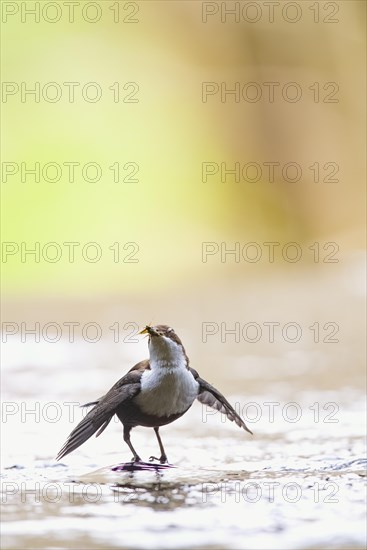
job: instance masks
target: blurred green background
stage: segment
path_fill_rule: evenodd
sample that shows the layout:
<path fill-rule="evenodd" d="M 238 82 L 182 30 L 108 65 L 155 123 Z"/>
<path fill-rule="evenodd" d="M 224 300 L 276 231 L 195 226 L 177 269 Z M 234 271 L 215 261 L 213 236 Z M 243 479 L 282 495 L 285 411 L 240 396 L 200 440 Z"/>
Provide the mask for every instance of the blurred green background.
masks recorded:
<path fill-rule="evenodd" d="M 292 269 L 280 256 L 273 267 L 264 259 L 257 263 L 227 261 L 222 265 L 219 255 L 206 264 L 202 263 L 202 242 L 252 243 L 297 241 L 304 250 L 314 242 L 337 242 L 345 261 L 349 252 L 363 247 L 365 114 L 364 1 L 338 2 L 337 23 L 323 22 L 330 9 L 320 2 L 319 23 L 315 23 L 311 2 L 299 2 L 303 15 L 297 23 L 287 22 L 278 8 L 272 24 L 263 5 L 259 22 L 235 21 L 233 15 L 221 22 L 220 11 L 203 22 L 203 4 L 199 2 L 120 2 L 120 22 L 114 23 L 110 2 L 100 2 L 101 19 L 93 24 L 82 19 L 80 6 L 75 9 L 75 22 L 69 23 L 69 13 L 60 1 L 61 19 L 53 24 L 44 20 L 41 1 L 40 23 L 31 15 L 22 15 L 21 3 L 3 3 L 2 81 L 32 88 L 40 82 L 40 102 L 30 95 L 22 102 L 20 92 L 3 96 L 3 162 L 35 164 L 78 162 L 74 181 L 70 183 L 66 166 L 58 183 L 43 180 L 42 173 L 38 184 L 29 173 L 23 183 L 20 171 L 2 183 L 2 239 L 6 242 L 33 244 L 55 242 L 62 246 L 62 258 L 54 263 L 28 256 L 24 263 L 19 252 L 3 261 L 3 289 L 10 300 L 22 301 L 28 297 L 69 298 L 124 294 L 206 288 L 208 281 L 257 276 L 274 268 Z M 218 175 L 202 182 L 202 162 L 236 163 L 258 162 L 264 170 L 258 182 L 236 181 L 230 175 L 223 184 Z M 236 83 L 258 82 L 264 95 L 257 103 L 214 95 L 202 101 L 202 82 L 225 83 L 229 90 Z M 269 183 L 263 162 L 296 162 L 302 167 L 302 179 L 293 183 L 285 181 L 277 169 L 274 183 Z M 111 244 L 138 243 L 137 263 L 114 262 Z M 337 183 L 315 183 L 310 165 L 320 162 L 321 178 L 326 175 L 322 167 L 327 162 L 338 163 Z M 137 182 L 114 182 L 110 166 L 120 162 L 121 180 L 131 170 L 122 168 L 127 163 L 138 164 Z M 297 82 L 303 91 L 301 100 L 294 103 L 283 100 L 280 90 L 288 82 Z M 103 257 L 94 264 L 80 257 L 83 244 L 99 242 Z M 88 82 L 97 82 L 103 93 L 97 103 L 85 102 L 80 91 Z M 99 163 L 103 174 L 98 182 L 85 181 L 80 168 L 87 162 Z M 56 81 L 63 91 L 60 100 L 54 103 L 42 99 L 43 86 Z M 338 83 L 337 103 L 326 103 L 322 100 L 333 88 L 322 90 L 327 82 Z M 64 241 L 82 243 L 76 250 L 75 263 L 70 263 Z M 122 101 L 134 88 L 122 89 L 127 82 L 137 83 L 136 104 Z M 278 82 L 273 103 L 269 103 L 263 82 Z M 74 104 L 69 102 L 66 82 L 77 82 Z M 118 82 L 121 88 L 117 104 L 109 87 Z M 316 82 L 320 85 L 320 102 L 315 102 L 311 87 Z M 313 262 L 312 252 L 303 255 L 301 265 Z M 58 12 L 52 7 L 45 12 L 48 19 L 56 18 Z M 20 11 L 12 15 L 13 8 L 4 4 L 15 4 Z M 92 7 L 86 14 L 91 20 L 96 12 Z"/>
<path fill-rule="evenodd" d="M 251 373 L 263 367 L 266 378 L 283 379 L 305 362 L 308 374 L 298 382 L 324 387 L 362 383 L 364 350 L 363 262 L 365 207 L 365 3 L 357 1 L 331 3 L 297 2 L 300 18 L 292 24 L 298 13 L 285 2 L 275 9 L 272 23 L 265 3 L 255 3 L 261 16 L 255 24 L 255 7 L 243 12 L 247 3 L 232 3 L 243 10 L 237 15 L 225 13 L 229 3 L 171 2 L 112 3 L 105 0 L 83 12 L 87 1 L 75 7 L 73 23 L 64 4 L 38 4 L 39 22 L 26 11 L 37 9 L 35 3 L 3 3 L 2 96 L 3 133 L 2 234 L 4 251 L 16 252 L 2 257 L 3 321 L 17 323 L 17 331 L 7 342 L 27 341 L 27 350 L 35 336 L 22 334 L 21 323 L 32 329 L 35 323 L 57 322 L 64 330 L 59 344 L 46 344 L 43 361 L 55 354 L 64 367 L 62 345 L 68 341 L 64 321 L 100 323 L 109 348 L 103 348 L 100 368 L 110 364 L 115 377 L 117 355 L 129 350 L 129 324 L 166 323 L 174 326 L 186 344 L 194 366 L 215 372 L 229 390 L 237 388 L 235 363 L 255 387 L 263 382 Z M 237 323 L 258 322 L 264 331 L 257 344 L 225 334 Z M 282 338 L 281 326 L 294 320 L 304 330 L 300 343 L 292 344 Z M 302 173 L 297 181 L 287 181 L 280 170 L 288 163 L 297 163 Z M 295 243 L 302 256 L 298 262 L 286 261 L 282 253 L 288 243 Z M 336 345 L 324 343 L 328 321 L 339 327 Z M 274 343 L 270 341 L 263 322 L 281 323 Z M 205 322 L 225 327 L 204 342 Z M 124 368 L 147 352 L 133 343 L 132 359 L 122 361 Z M 239 178 L 219 173 L 222 164 L 230 171 L 238 162 L 241 172 Z M 41 174 L 37 183 L 33 174 L 22 174 L 22 164 L 31 170 L 39 162 Z M 40 361 L 30 350 L 21 361 L 34 366 Z M 114 322 L 122 328 L 118 345 L 112 346 Z M 310 327 L 316 322 L 321 326 L 321 342 L 316 342 Z M 22 257 L 21 249 L 39 247 L 39 261 L 31 254 Z M 99 345 L 81 340 L 88 358 Z M 98 182 L 93 167 L 84 175 L 81 169 L 90 162 L 99 166 Z M 267 163 L 278 163 L 273 181 L 269 180 Z M 49 163 L 58 163 L 60 174 L 51 167 L 44 178 L 41 170 Z M 63 243 L 76 243 L 74 262 L 69 261 L 69 247 Z M 203 162 L 218 172 L 203 178 Z M 269 246 L 263 243 L 276 243 L 273 262 L 269 261 Z M 204 242 L 216 253 L 203 259 Z M 99 253 L 98 261 L 87 261 L 82 252 L 87 243 L 88 259 Z M 39 86 L 39 98 L 23 93 Z M 69 101 L 70 82 L 74 82 L 74 102 Z M 76 162 L 74 182 L 67 166 Z M 261 177 L 255 178 L 254 163 L 261 168 Z M 269 83 L 273 83 L 274 100 L 269 100 Z M 120 165 L 119 182 L 111 167 Z M 290 101 L 296 90 L 301 94 L 300 101 Z M 262 96 L 255 103 L 251 99 L 259 89 Z M 240 255 L 224 254 L 237 246 Z M 242 168 L 250 163 L 246 180 L 243 176 Z M 248 261 L 260 252 L 259 262 Z M 102 96 L 93 103 L 96 89 Z M 223 364 L 232 365 L 232 370 L 222 370 Z M 55 92 L 60 94 L 59 101 L 52 102 Z M 58 262 L 47 261 L 59 253 Z M 237 85 L 240 95 L 231 94 Z M 55 24 L 45 20 L 59 17 Z"/>

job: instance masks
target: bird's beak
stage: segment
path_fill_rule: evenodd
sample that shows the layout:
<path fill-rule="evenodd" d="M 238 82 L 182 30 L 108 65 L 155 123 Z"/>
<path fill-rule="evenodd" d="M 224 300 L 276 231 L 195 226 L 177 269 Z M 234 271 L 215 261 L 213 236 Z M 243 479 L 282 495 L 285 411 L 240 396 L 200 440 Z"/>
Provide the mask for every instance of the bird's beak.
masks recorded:
<path fill-rule="evenodd" d="M 146 334 L 153 335 L 157 335 L 157 332 L 151 327 L 147 325 L 139 334 Z"/>

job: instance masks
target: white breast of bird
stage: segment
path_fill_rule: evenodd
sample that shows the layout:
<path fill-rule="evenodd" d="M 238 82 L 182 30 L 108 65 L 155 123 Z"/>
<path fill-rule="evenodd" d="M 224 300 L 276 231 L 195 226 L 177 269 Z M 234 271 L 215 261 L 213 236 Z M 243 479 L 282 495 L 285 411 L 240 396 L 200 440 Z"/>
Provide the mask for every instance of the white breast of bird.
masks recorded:
<path fill-rule="evenodd" d="M 167 416 L 182 413 L 190 407 L 198 395 L 199 385 L 189 370 L 184 365 L 164 365 L 152 365 L 151 370 L 146 370 L 141 377 L 141 392 L 134 400 L 139 406 L 142 411 L 147 414 L 161 416 Z"/>

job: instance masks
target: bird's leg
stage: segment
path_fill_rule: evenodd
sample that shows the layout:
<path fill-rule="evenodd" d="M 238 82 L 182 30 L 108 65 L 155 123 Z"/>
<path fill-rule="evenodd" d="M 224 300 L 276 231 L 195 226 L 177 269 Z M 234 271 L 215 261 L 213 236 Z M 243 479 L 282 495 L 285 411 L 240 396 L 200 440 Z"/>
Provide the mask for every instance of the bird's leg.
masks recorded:
<path fill-rule="evenodd" d="M 158 461 L 162 464 L 169 462 L 168 461 L 162 442 L 162 441 L 159 434 L 159 427 L 154 427 L 154 429 L 158 442 L 161 454 L 161 456 L 159 459 L 153 456 L 150 457 L 150 461 L 155 460 L 160 460 Z"/>
<path fill-rule="evenodd" d="M 123 434 L 123 438 L 125 442 L 126 442 L 133 454 L 133 458 L 132 461 L 135 462 L 139 462 L 142 460 L 141 459 L 136 452 L 132 444 L 130 439 L 130 435 L 131 427 L 125 426 L 124 426 Z"/>

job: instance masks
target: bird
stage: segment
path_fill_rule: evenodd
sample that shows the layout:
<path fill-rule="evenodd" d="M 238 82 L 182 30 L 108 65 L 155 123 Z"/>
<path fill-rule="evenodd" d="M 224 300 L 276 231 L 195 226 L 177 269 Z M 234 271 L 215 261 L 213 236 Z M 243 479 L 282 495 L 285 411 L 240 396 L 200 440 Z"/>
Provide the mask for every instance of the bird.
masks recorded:
<path fill-rule="evenodd" d="M 189 366 L 189 359 L 182 343 L 174 329 L 166 325 L 147 326 L 139 333 L 148 335 L 149 358 L 138 363 L 133 367 L 119 380 L 112 387 L 105 395 L 98 399 L 85 404 L 84 407 L 94 406 L 71 433 L 56 457 L 59 460 L 75 450 L 96 433 L 96 438 L 104 431 L 115 414 L 123 425 L 123 439 L 133 454 L 132 462 L 137 463 L 142 461 L 132 444 L 130 437 L 131 429 L 138 426 L 153 428 L 159 445 L 160 457 L 150 457 L 150 461 L 155 460 L 163 464 L 169 463 L 159 432 L 159 427 L 172 423 L 186 413 L 196 399 L 201 403 L 221 412 L 239 427 L 252 434 L 252 432 L 227 400 L 216 388 L 199 376 L 198 372 Z"/>

